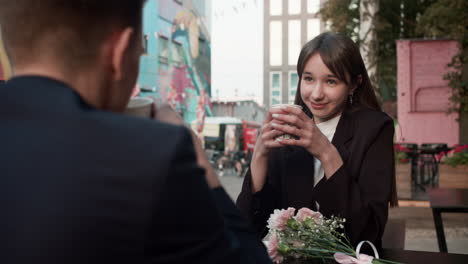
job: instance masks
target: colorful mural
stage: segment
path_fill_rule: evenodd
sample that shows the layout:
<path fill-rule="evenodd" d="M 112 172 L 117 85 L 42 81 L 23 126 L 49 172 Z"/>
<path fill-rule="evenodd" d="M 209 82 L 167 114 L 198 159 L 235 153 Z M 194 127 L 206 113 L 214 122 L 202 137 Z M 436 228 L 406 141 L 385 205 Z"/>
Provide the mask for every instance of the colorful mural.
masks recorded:
<path fill-rule="evenodd" d="M 135 91 L 144 96 L 151 96 L 165 100 L 173 106 L 184 118 L 190 124 L 200 132 L 202 131 L 203 122 L 206 115 L 211 116 L 211 105 L 210 101 L 211 85 L 210 81 L 211 77 L 211 61 L 210 35 L 206 25 L 208 16 L 206 6 L 211 2 L 204 0 L 148 0 L 144 10 L 144 20 L 143 29 L 146 54 L 142 56 L 140 64 L 140 72 Z M 8 79 L 12 74 L 0 36 L 0 80 Z"/>
<path fill-rule="evenodd" d="M 202 131 L 204 116 L 211 115 L 210 94 L 211 85 L 210 50 L 210 35 L 205 25 L 206 21 L 206 5 L 208 1 L 200 0 L 186 0 L 182 1 L 172 0 L 150 0 L 145 7 L 144 14 L 144 24 L 143 28 L 146 53 L 142 58 L 140 68 L 140 73 L 137 85 L 141 91 L 140 95 L 157 97 L 165 100 L 170 104 L 183 116 L 185 120 L 200 132 Z"/>

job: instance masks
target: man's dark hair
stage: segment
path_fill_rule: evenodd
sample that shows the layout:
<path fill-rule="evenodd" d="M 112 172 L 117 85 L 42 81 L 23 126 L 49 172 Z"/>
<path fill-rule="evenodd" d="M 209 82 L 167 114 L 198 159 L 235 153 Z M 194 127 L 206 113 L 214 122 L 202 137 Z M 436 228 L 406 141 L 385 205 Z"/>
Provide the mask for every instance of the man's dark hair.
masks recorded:
<path fill-rule="evenodd" d="M 100 45 L 107 36 L 114 30 L 125 27 L 131 27 L 139 31 L 142 21 L 142 10 L 145 0 L 0 0 L 0 24 L 5 45 L 13 63 L 21 64 L 26 63 L 35 57 L 51 53 L 62 61 L 66 65 L 72 67 L 83 67 L 93 63 L 98 54 Z"/>

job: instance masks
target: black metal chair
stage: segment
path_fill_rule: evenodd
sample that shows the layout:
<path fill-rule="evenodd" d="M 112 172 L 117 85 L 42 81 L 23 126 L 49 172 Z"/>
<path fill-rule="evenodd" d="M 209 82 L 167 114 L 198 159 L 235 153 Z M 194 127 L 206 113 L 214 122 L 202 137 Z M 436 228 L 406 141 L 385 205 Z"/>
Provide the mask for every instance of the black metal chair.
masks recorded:
<path fill-rule="evenodd" d="M 437 155 L 445 152 L 449 150 L 447 144 L 443 143 L 425 143 L 421 145 L 419 155 L 419 182 L 425 190 L 425 186 L 430 185 L 431 187 L 435 187 L 438 185 L 439 175 L 438 171 L 439 167 L 438 166 L 441 159 L 437 159 Z"/>
<path fill-rule="evenodd" d="M 410 158 L 411 170 L 411 180 L 412 188 L 414 189 L 419 186 L 418 175 L 418 170 L 419 172 L 418 166 L 419 152 L 418 145 L 415 143 L 396 143 L 394 144 L 398 144 L 402 147 L 406 148 L 410 151 L 408 152 L 407 153 L 409 160 Z"/>

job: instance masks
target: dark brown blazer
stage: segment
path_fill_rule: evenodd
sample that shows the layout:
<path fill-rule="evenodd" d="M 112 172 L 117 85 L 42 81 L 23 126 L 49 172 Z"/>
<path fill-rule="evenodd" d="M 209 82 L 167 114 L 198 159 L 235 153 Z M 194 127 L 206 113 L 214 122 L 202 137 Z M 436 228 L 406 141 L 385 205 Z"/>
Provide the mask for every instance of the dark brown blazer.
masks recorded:
<path fill-rule="evenodd" d="M 270 155 L 266 182 L 262 190 L 254 194 L 252 192 L 250 170 L 246 175 L 241 192 L 237 200 L 237 205 L 252 221 L 260 236 L 264 236 L 267 231 L 266 222 L 273 210 L 290 207 L 299 208 L 305 207 L 316 209 L 315 202 L 319 203 L 320 211 L 325 216 L 335 215 L 346 218 L 345 231 L 354 246 L 362 240 L 368 240 L 373 242 L 379 247 L 388 215 L 388 205 L 391 198 L 391 191 L 394 178 L 394 163 L 393 140 L 394 133 L 393 120 L 383 112 L 367 109 L 354 112 L 344 112 L 338 124 L 332 143 L 336 146 L 345 164 L 329 179 L 323 178 L 314 188 L 314 157 L 302 147 L 285 147 L 272 150 Z"/>

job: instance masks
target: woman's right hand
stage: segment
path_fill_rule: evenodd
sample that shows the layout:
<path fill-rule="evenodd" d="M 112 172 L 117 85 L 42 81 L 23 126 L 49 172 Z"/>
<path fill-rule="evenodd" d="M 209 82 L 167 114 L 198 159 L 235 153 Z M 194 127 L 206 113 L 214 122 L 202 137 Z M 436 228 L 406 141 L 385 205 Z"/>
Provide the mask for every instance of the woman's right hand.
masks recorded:
<path fill-rule="evenodd" d="M 255 193 L 263 189 L 266 179 L 267 173 L 268 159 L 268 155 L 269 151 L 273 148 L 282 147 L 283 145 L 279 142 L 274 139 L 285 132 L 274 129 L 272 123 L 278 123 L 278 121 L 273 121 L 272 114 L 284 114 L 283 110 L 279 108 L 275 108 L 269 110 L 266 118 L 260 131 L 260 134 L 257 138 L 256 143 L 253 154 L 251 164 L 252 188 L 252 192 Z"/>
<path fill-rule="evenodd" d="M 274 128 L 273 123 L 281 123 L 277 120 L 273 120 L 272 115 L 275 114 L 285 114 L 285 112 L 279 108 L 275 108 L 269 110 L 266 118 L 263 123 L 260 133 L 260 135 L 257 139 L 256 145 L 254 151 L 254 155 L 262 156 L 266 157 L 268 154 L 270 149 L 284 146 L 279 142 L 275 140 L 277 136 L 285 133 Z"/>

